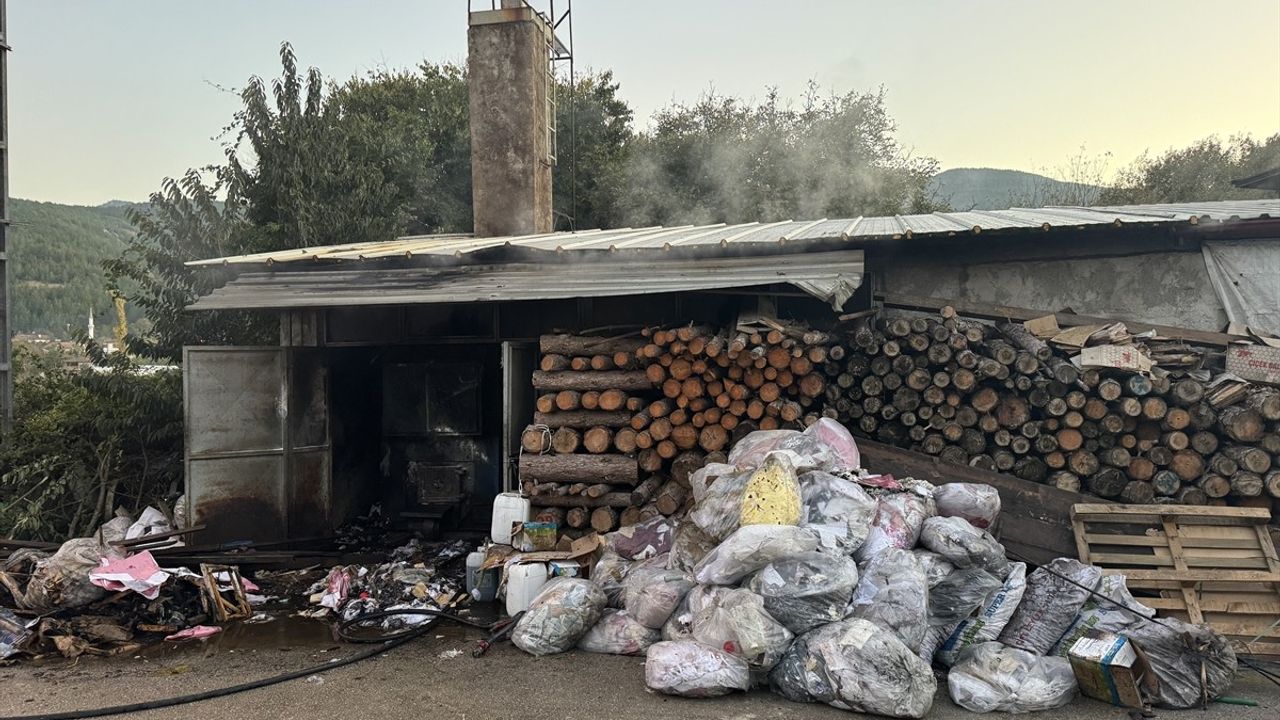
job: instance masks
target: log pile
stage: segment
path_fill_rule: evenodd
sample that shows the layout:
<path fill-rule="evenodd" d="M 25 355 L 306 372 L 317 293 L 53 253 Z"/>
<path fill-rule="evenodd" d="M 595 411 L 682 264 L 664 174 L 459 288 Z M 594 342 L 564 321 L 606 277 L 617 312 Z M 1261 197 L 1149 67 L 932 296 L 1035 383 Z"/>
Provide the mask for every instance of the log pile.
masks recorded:
<path fill-rule="evenodd" d="M 864 318 L 844 332 L 830 349 L 823 371 L 831 381 L 825 393 L 826 412 L 858 434 L 939 457 L 942 461 L 1004 472 L 1033 481 L 1131 503 L 1234 504 L 1270 506 L 1280 493 L 1280 391 L 1220 377 L 1214 382 L 1201 382 L 1182 370 L 1196 367 L 1198 377 L 1205 377 L 1206 353 L 1187 348 L 1171 353 L 1165 343 L 1155 355 L 1168 363 L 1151 376 L 1106 369 L 1080 369 L 1062 348 L 1032 334 L 1022 323 L 987 324 L 959 317 L 948 307 L 937 316 L 903 315 Z M 1122 327 L 1107 326 L 1102 342 L 1130 342 Z"/>

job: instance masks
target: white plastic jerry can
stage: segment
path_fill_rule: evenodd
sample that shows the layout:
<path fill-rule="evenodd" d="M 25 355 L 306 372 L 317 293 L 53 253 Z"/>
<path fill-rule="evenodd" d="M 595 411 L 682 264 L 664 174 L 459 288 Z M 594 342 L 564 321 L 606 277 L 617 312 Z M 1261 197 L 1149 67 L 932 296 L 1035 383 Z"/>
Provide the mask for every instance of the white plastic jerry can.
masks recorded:
<path fill-rule="evenodd" d="M 548 573 L 546 564 L 541 563 L 516 564 L 509 569 L 506 590 L 506 611 L 509 616 L 513 616 L 527 609 L 540 590 L 548 582 Z"/>
<path fill-rule="evenodd" d="M 512 541 L 511 528 L 514 523 L 523 523 L 529 521 L 531 517 L 531 507 L 529 499 L 522 496 L 518 493 L 501 493 L 494 500 L 491 523 L 491 540 L 497 544 L 510 545 Z"/>

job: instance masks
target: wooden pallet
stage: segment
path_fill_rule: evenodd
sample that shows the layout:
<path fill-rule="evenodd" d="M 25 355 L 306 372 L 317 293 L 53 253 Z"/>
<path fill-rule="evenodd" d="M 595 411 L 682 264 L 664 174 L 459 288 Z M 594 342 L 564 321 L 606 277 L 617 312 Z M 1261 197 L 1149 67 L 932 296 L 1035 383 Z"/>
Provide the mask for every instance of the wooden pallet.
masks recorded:
<path fill-rule="evenodd" d="M 1075 504 L 1070 512 L 1079 557 L 1083 562 L 1103 568 L 1105 574 L 1124 574 L 1130 590 L 1149 591 L 1159 597 L 1141 597 L 1141 601 L 1166 615 L 1196 623 L 1205 623 L 1232 640 L 1239 654 L 1280 656 L 1280 561 L 1268 530 L 1270 512 L 1263 508 L 1154 505 Z"/>

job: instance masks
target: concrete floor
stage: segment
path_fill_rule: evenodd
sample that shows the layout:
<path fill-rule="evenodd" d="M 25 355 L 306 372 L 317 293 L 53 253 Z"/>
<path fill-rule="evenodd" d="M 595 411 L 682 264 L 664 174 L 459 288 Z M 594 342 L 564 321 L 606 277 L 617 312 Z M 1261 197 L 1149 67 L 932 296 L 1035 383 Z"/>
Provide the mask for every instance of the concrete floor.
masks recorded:
<path fill-rule="evenodd" d="M 572 653 L 542 658 L 529 657 L 504 642 L 480 660 L 469 655 L 481 631 L 444 628 L 438 632 L 364 662 L 318 674 L 323 682 L 301 680 L 175 708 L 136 713 L 135 720 L 170 718 L 246 718 L 316 720 L 355 718 L 362 720 L 469 720 L 491 718 L 684 720 L 848 717 L 845 713 L 826 706 L 792 704 L 763 690 L 704 701 L 672 698 L 647 692 L 643 682 L 643 658 Z M 0 718 L 83 709 L 163 698 L 226 686 L 316 664 L 357 652 L 361 647 L 332 643 L 323 624 L 313 621 L 286 621 L 242 628 L 202 645 L 151 648 L 139 656 L 23 664 L 0 668 Z M 1206 720 L 1269 720 L 1280 716 L 1280 689 L 1246 670 L 1231 694 L 1259 701 L 1261 708 L 1214 704 L 1206 711 L 1157 711 L 1159 716 Z M 1111 718 L 1126 720 L 1129 712 L 1079 697 L 1069 706 L 1036 716 L 1048 720 Z M 939 720 L 975 717 L 950 702 L 943 686 L 930 716 Z"/>

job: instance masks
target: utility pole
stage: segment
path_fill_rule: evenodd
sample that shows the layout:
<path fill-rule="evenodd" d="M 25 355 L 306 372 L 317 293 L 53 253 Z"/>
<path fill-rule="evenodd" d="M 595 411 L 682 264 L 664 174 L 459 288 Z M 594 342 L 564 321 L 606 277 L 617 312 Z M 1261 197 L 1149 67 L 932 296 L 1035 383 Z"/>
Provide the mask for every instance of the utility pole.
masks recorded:
<path fill-rule="evenodd" d="M 8 158 L 8 56 L 10 48 L 7 39 L 7 0 L 0 0 L 0 420 L 6 435 L 13 421 L 13 383 L 11 359 L 12 354 L 10 324 L 8 241 L 8 229 L 10 224 Z"/>

